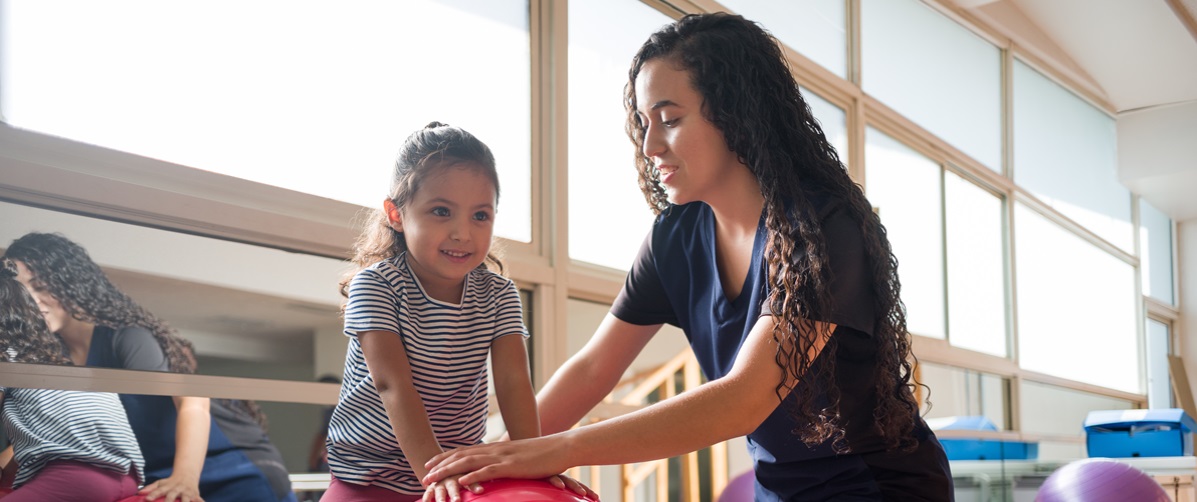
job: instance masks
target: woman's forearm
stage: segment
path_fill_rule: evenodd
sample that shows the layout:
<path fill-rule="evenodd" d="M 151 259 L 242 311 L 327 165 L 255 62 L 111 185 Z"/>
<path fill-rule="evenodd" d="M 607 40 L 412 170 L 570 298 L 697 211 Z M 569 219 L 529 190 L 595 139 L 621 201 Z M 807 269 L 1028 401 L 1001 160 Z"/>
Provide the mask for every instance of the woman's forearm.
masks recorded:
<path fill-rule="evenodd" d="M 176 447 L 172 477 L 184 476 L 198 484 L 206 455 L 209 441 L 211 423 L 210 402 L 209 398 L 193 397 L 174 397 L 177 410 L 176 437 Z"/>

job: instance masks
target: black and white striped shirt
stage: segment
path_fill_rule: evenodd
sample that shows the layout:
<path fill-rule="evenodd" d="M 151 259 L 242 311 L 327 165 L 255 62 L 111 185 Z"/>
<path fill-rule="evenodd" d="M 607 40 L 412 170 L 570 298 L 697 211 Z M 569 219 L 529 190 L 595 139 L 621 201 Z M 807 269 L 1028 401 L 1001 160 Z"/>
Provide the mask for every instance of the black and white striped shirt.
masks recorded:
<path fill-rule="evenodd" d="M 134 473 L 139 485 L 144 483 L 144 461 L 136 439 L 129 424 L 126 413 L 116 394 L 110 393 L 0 387 L 0 392 L 3 396 L 3 413 L 4 431 L 14 449 L 14 458 L 19 467 L 14 482 L 14 487 L 18 487 L 30 480 L 50 461 L 77 461 L 120 473 Z"/>
<path fill-rule="evenodd" d="M 485 433 L 487 413 L 487 359 L 493 340 L 506 335 L 527 336 L 518 291 L 512 281 L 490 271 L 474 270 L 466 278 L 462 303 L 458 306 L 433 299 L 424 292 L 402 254 L 364 269 L 351 280 L 345 312 L 345 334 L 350 338 L 339 402 L 333 413 L 327 441 L 330 470 L 337 479 L 350 483 L 379 486 L 404 494 L 422 494 L 424 490 L 401 450 L 365 361 L 357 333 L 379 330 L 398 333 L 404 342 L 416 387 L 423 401 L 431 426 L 443 449 L 479 444 Z"/>

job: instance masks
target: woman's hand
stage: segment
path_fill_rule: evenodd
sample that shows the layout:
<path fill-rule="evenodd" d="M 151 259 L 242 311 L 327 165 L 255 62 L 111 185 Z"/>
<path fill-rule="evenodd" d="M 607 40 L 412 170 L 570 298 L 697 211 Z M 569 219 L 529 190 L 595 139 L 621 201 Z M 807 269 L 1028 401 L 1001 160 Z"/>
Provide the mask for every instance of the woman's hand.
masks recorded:
<path fill-rule="evenodd" d="M 203 502 L 199 492 L 198 479 L 190 479 L 182 475 L 174 475 L 170 477 L 161 479 L 147 486 L 137 493 L 144 496 L 147 501 L 176 502 Z"/>
<path fill-rule="evenodd" d="M 479 445 L 455 449 L 432 457 L 424 466 L 430 471 L 423 479 L 425 485 L 454 476 L 460 476 L 458 482 L 467 486 L 499 478 L 542 479 L 557 475 L 571 466 L 566 455 L 570 448 L 562 444 L 562 435 Z"/>

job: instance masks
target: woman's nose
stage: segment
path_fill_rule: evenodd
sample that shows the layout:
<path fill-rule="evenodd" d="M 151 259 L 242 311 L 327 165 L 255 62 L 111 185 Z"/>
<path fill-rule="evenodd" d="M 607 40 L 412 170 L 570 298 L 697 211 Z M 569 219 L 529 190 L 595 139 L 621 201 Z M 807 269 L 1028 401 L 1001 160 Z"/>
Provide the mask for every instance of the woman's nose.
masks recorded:
<path fill-rule="evenodd" d="M 660 128 L 651 124 L 645 129 L 645 133 L 642 148 L 642 152 L 645 156 L 650 158 L 660 156 L 665 150 L 665 142 L 663 141 L 659 132 Z"/>

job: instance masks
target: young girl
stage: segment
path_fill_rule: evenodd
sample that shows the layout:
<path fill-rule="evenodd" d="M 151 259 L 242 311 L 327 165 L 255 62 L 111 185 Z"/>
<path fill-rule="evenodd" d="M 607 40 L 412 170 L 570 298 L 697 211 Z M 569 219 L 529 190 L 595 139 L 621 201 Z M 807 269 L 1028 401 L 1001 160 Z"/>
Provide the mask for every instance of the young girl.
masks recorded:
<path fill-rule="evenodd" d="M 190 502 L 295 501 L 282 459 L 255 418 L 256 408 L 239 401 L 210 400 L 206 398 L 133 395 L 119 396 L 146 460 L 146 487 L 140 492 L 149 499 L 165 498 L 165 502 Z M 114 286 L 82 247 L 59 234 L 30 233 L 14 241 L 5 252 L 21 271 L 17 278 L 33 293 L 50 329 L 66 344 L 65 352 L 76 365 L 151 371 L 194 373 L 196 364 L 192 345 Z"/>
<path fill-rule="evenodd" d="M 541 393 L 539 405 L 546 432 L 565 431 L 602 399 L 664 322 L 682 327 L 709 381 L 698 388 L 626 416 L 529 441 L 493 444 L 447 453 L 432 460 L 428 482 L 467 472 L 460 482 L 473 483 L 496 477 L 544 477 L 572 466 L 630 463 L 673 456 L 746 434 L 755 469 L 757 501 L 824 500 L 952 500 L 952 483 L 945 453 L 920 416 L 912 390 L 910 347 L 896 266 L 884 229 L 860 188 L 849 177 L 801 95 L 778 42 L 758 25 L 739 16 L 718 13 L 687 16 L 651 35 L 633 59 L 626 89 L 629 134 L 636 148 L 640 185 L 657 219 L 609 314 L 588 344 L 559 370 Z"/>
<path fill-rule="evenodd" d="M 423 487 L 424 463 L 443 450 L 480 443 L 485 433 L 488 410 L 487 355 L 491 355 L 498 403 L 510 437 L 517 439 L 539 436 L 539 426 L 524 341 L 528 334 L 523 322 L 519 293 L 513 282 L 488 268 L 502 265 L 490 252 L 499 188 L 494 158 L 489 148 L 467 131 L 435 122 L 409 136 L 398 155 L 389 194 L 356 247 L 354 262 L 360 270 L 343 282 L 345 333 L 350 339 L 339 403 L 333 413 L 327 443 L 332 482 L 322 501 L 401 501 L 458 499 L 459 487 L 453 476 Z"/>
<path fill-rule="evenodd" d="M 135 437 L 117 395 L 108 393 L 16 388 L 0 386 L 0 408 L 5 432 L 13 453 L 9 462 L 2 466 L 6 474 L 13 472 L 13 492 L 3 497 L 4 502 L 76 501 L 81 502 L 111 502 L 135 495 L 142 481 L 144 462 Z M 16 265 L 8 259 L 0 259 L 0 329 L 0 361 L 71 365 L 70 360 L 63 356 L 61 341 L 50 332 L 37 305 L 24 286 L 15 280 L 17 273 Z"/>

